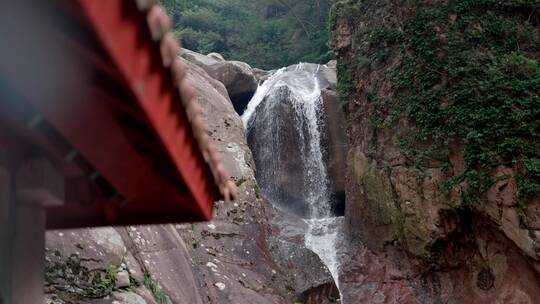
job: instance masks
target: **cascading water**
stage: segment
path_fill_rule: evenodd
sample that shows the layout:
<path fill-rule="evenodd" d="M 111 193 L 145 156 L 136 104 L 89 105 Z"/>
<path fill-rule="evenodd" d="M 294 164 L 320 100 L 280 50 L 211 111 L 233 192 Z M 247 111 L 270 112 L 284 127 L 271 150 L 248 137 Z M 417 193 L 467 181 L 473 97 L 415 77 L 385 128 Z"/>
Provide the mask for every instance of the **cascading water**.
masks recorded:
<path fill-rule="evenodd" d="M 260 86 L 249 103 L 242 117 L 248 136 L 248 141 L 253 152 L 257 168 L 257 179 L 264 196 L 280 208 L 304 217 L 309 227 L 304 238 L 307 247 L 316 253 L 327 266 L 337 286 L 339 264 L 336 252 L 337 226 L 332 215 L 330 182 L 328 177 L 323 146 L 323 139 L 325 132 L 323 99 L 321 95 L 319 72 L 319 66 L 311 64 L 298 64 L 275 72 Z"/>

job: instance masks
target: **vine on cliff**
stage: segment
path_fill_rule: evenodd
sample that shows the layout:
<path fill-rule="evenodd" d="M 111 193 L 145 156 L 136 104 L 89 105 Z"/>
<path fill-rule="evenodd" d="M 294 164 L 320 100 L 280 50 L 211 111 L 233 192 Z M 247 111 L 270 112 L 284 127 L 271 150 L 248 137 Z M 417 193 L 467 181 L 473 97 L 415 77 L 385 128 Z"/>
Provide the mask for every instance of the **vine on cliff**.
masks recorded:
<path fill-rule="evenodd" d="M 540 68 L 538 58 L 533 56 L 540 50 L 540 41 L 538 29 L 531 20 L 538 17 L 533 1 L 507 1 L 503 4 L 490 0 L 461 0 L 445 5 L 419 10 L 405 31 L 403 43 L 404 49 L 401 68 L 393 74 L 395 88 L 410 119 L 417 127 L 411 142 L 422 142 L 428 149 L 420 151 L 412 149 L 419 160 L 434 159 L 442 161 L 442 169 L 450 169 L 449 148 L 451 144 L 459 145 L 465 162 L 463 172 L 455 172 L 453 177 L 445 185 L 446 191 L 466 181 L 468 189 L 464 194 L 465 202 L 472 203 L 498 179 L 492 176 L 494 171 L 500 165 L 518 168 L 519 198 L 525 202 L 540 192 L 540 179 L 535 174 L 540 156 Z M 508 14 L 508 8 L 520 8 L 531 13 L 527 17 Z"/>
<path fill-rule="evenodd" d="M 402 140 L 404 152 L 420 167 L 437 165 L 450 176 L 443 187 L 446 191 L 465 183 L 464 202 L 471 204 L 477 202 L 483 193 L 499 179 L 508 177 L 494 177 L 495 168 L 502 165 L 516 169 L 520 201 L 524 204 L 540 193 L 540 33 L 540 2 L 536 0 L 515 0 L 507 1 L 485 0 L 457 0 L 430 6 L 419 6 L 409 21 L 402 28 L 395 26 L 379 26 L 370 28 L 367 42 L 357 48 L 356 60 L 372 66 L 387 61 L 391 50 L 401 46 L 399 66 L 388 74 L 393 85 L 394 95 L 378 102 L 377 108 L 392 107 L 383 111 L 375 109 L 374 114 L 384 121 L 388 115 L 396 115 L 395 111 L 405 113 L 413 126 L 411 132 Z M 450 162 L 451 147 L 458 147 L 464 160 L 464 169 L 453 168 Z M 363 67 L 357 62 L 352 69 Z"/>

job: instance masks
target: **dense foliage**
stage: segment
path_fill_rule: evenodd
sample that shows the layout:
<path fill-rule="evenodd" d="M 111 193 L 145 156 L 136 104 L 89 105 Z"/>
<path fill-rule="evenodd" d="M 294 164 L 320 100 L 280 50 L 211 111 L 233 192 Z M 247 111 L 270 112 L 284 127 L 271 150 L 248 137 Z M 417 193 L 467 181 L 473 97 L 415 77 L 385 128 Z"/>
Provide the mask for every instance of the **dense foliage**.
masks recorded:
<path fill-rule="evenodd" d="M 444 187 L 446 191 L 466 181 L 468 189 L 464 193 L 464 201 L 471 204 L 477 202 L 483 193 L 500 178 L 493 175 L 496 168 L 501 165 L 516 169 L 520 201 L 524 206 L 534 196 L 540 194 L 540 9 L 540 2 L 536 0 L 456 0 L 433 6 L 420 6 L 406 25 L 386 24 L 368 29 L 368 40 L 358 48 L 352 70 L 341 67 L 340 79 L 349 80 L 355 69 L 376 67 L 387 62 L 391 53 L 401 59 L 399 65 L 386 76 L 392 83 L 394 94 L 383 98 L 376 93 L 364 92 L 366 100 L 373 105 L 372 122 L 380 127 L 387 123 L 396 122 L 404 112 L 412 124 L 412 129 L 402 140 L 403 151 L 419 168 L 437 165 L 450 177 Z M 451 167 L 450 152 L 457 147 L 465 162 L 463 170 Z M 340 83 L 341 93 L 347 98 L 355 88 L 350 83 Z M 346 1 L 347 6 L 358 8 L 358 2 Z"/>
<path fill-rule="evenodd" d="M 255 67 L 271 69 L 292 64 L 301 61 L 319 63 L 324 63 L 332 59 L 333 55 L 328 49 L 327 43 L 328 39 L 327 24 L 329 10 L 333 0 L 254 0 L 250 1 L 232 0 L 161 0 L 164 6 L 174 18 L 176 32 L 181 39 L 184 47 L 205 54 L 212 52 L 220 53 L 230 60 L 237 60 L 244 61 Z"/>
<path fill-rule="evenodd" d="M 537 173 L 540 165 L 540 66 L 537 58 L 532 57 L 540 51 L 540 40 L 538 28 L 534 26 L 532 17 L 537 18 L 533 1 L 507 1 L 502 5 L 500 1 L 486 0 L 463 0 L 451 5 L 420 11 L 405 33 L 407 47 L 411 52 L 404 56 L 403 70 L 395 74 L 395 82 L 405 103 L 405 109 L 418 127 L 416 141 L 422 140 L 429 143 L 429 149 L 421 153 L 423 157 L 438 158 L 442 161 L 448 160 L 448 147 L 455 141 L 461 146 L 466 168 L 445 185 L 448 189 L 466 180 L 469 187 L 465 198 L 467 202 L 471 202 L 495 182 L 492 172 L 500 165 L 518 168 L 519 196 L 525 202 L 540 191 L 540 177 Z M 506 14 L 508 9 L 528 11 L 520 17 Z M 411 83 L 419 90 L 411 91 Z"/>

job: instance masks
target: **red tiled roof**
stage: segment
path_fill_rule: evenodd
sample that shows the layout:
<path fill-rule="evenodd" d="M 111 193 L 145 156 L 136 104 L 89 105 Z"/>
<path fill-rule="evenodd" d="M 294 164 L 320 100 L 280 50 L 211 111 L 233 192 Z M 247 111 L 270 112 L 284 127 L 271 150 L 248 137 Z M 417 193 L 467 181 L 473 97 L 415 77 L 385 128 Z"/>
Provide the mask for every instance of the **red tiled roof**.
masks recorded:
<path fill-rule="evenodd" d="M 0 64 L 0 85 L 7 86 L 9 100 L 0 100 L 0 148 L 4 147 L 14 159 L 23 159 L 26 154 L 33 154 L 36 148 L 54 161 L 66 177 L 66 200 L 63 206 L 47 206 L 47 228 L 66 228 L 91 226 L 210 220 L 213 201 L 219 199 L 232 200 L 238 191 L 236 185 L 229 177 L 217 151 L 210 141 L 195 90 L 185 77 L 186 68 L 179 58 L 180 46 L 170 31 L 172 22 L 157 1 L 131 0 L 55 0 L 66 12 L 51 11 L 54 18 L 37 18 L 36 21 L 53 20 L 46 27 L 38 23 L 21 26 L 20 31 L 43 32 L 45 45 L 39 45 L 40 49 L 26 48 L 17 49 L 17 45 L 33 45 L 33 38 L 13 36 L 4 38 L 17 44 L 11 49 L 0 52 L 6 56 Z M 61 89 L 59 94 L 51 94 L 51 88 Z M 68 22 L 58 27 L 57 19 Z M 48 8 L 48 1 L 38 5 Z M 26 11 L 23 4 L 20 11 Z"/>
<path fill-rule="evenodd" d="M 234 199 L 238 191 L 235 183 L 231 181 L 221 161 L 218 153 L 211 143 L 207 132 L 208 128 L 201 115 L 201 109 L 197 99 L 197 93 L 190 83 L 185 78 L 186 68 L 179 58 L 180 50 L 180 46 L 178 42 L 170 31 L 172 24 L 171 20 L 163 8 L 159 5 L 157 0 L 135 0 L 140 11 L 147 12 L 147 22 L 153 39 L 160 43 L 160 48 L 163 65 L 171 70 L 171 74 L 180 93 L 182 102 L 192 126 L 194 136 L 196 138 L 205 160 L 209 165 L 212 170 L 215 182 L 219 186 L 221 194 L 227 202 Z"/>

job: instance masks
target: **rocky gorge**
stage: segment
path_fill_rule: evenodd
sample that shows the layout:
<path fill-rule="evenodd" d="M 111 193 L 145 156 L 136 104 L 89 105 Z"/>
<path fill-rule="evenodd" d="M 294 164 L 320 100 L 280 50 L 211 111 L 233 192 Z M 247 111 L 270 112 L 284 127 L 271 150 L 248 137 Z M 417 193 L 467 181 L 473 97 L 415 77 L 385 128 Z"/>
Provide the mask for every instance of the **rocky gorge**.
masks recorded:
<path fill-rule="evenodd" d="M 339 297 L 335 283 L 328 269 L 317 254 L 306 247 L 305 236 L 309 226 L 299 215 L 283 211 L 267 201 L 256 180 L 256 167 L 242 120 L 234 108 L 246 108 L 246 96 L 250 99 L 257 89 L 258 83 L 270 76 L 271 72 L 254 69 L 242 62 L 226 61 L 217 54 L 203 55 L 183 49 L 182 58 L 188 68 L 187 76 L 197 89 L 204 116 L 209 125 L 210 134 L 229 172 L 241 191 L 235 203 L 216 202 L 213 221 L 209 223 L 131 227 L 106 227 L 93 229 L 49 231 L 46 238 L 46 272 L 45 285 L 48 303 L 289 303 L 299 299 L 308 303 L 324 303 Z M 322 67 L 320 79 L 324 82 L 327 107 L 337 109 L 337 101 L 335 68 Z M 329 136 L 343 138 L 335 123 Z M 335 173 L 344 171 L 335 160 L 332 167 Z M 342 179 L 334 188 L 342 193 L 344 189 Z M 333 153 L 341 153 L 340 161 L 344 161 L 344 152 L 334 149 Z M 317 65 L 310 65 L 313 73 Z"/>
<path fill-rule="evenodd" d="M 269 71 L 254 68 L 243 62 L 226 60 L 218 53 L 204 55 L 184 49 L 181 56 L 188 68 L 188 78 L 196 86 L 211 137 L 241 193 L 234 203 L 216 202 L 213 222 L 188 224 L 53 231 L 47 233 L 45 286 L 48 296 L 47 303 L 202 303 L 515 303 L 540 303 L 540 233 L 539 163 L 540 21 L 538 1 L 483 1 L 337 0 L 330 14 L 331 45 L 338 60 L 322 65 L 304 63 Z"/>

